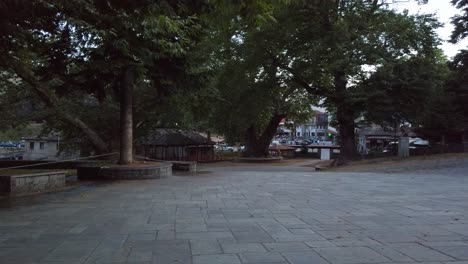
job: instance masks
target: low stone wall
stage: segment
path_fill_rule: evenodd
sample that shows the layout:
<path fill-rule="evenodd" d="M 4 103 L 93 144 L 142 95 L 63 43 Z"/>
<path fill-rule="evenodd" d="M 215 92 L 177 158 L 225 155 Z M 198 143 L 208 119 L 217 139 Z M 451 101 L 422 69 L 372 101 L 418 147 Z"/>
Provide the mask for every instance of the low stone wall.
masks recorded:
<path fill-rule="evenodd" d="M 173 170 L 183 171 L 196 172 L 197 170 L 197 163 L 195 162 L 191 162 L 175 161 L 171 161 Z"/>
<path fill-rule="evenodd" d="M 77 175 L 79 180 L 129 180 L 152 179 L 157 179 L 169 177 L 172 175 L 172 164 L 166 162 L 152 166 L 153 165 L 137 166 L 139 165 L 133 166 L 83 166 L 77 168 Z"/>
<path fill-rule="evenodd" d="M 5 195 L 15 196 L 50 191 L 66 187 L 65 186 L 66 176 L 66 172 L 46 172 L 44 173 L 40 173 L 17 175 L 4 176 L 0 176 L 0 194 Z"/>

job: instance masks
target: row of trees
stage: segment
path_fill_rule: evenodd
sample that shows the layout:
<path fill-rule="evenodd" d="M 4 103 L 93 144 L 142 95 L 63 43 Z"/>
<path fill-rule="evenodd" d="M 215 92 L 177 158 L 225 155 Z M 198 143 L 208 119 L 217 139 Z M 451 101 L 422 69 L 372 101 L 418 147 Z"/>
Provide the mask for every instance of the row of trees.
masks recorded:
<path fill-rule="evenodd" d="M 341 154 L 348 159 L 356 157 L 355 135 L 356 119 L 363 116 L 367 121 L 398 128 L 400 124 L 409 123 L 427 135 L 459 134 L 466 128 L 465 101 L 459 96 L 461 90 L 452 90 L 460 87 L 459 78 L 438 47 L 440 41 L 435 30 L 442 25 L 431 15 L 410 15 L 406 12 L 400 13 L 391 8 L 394 1 L 318 1 L 312 2 L 294 1 L 274 11 L 275 22 L 263 24 L 253 28 L 246 27 L 242 19 L 231 18 L 229 26 L 213 30 L 215 34 L 224 37 L 223 48 L 212 54 L 215 67 L 220 68 L 215 78 L 216 95 L 211 122 L 217 129 L 226 133 L 237 141 L 246 141 L 246 155 L 253 156 L 267 155 L 269 143 L 283 117 L 303 119 L 310 115 L 310 105 L 320 102 L 332 111 L 341 139 Z"/>
<path fill-rule="evenodd" d="M 136 1 L 74 0 L 69 1 L 41 0 L 8 0 L 0 2 L 0 57 L 0 64 L 2 76 L 2 99 L 7 101 L 2 110 L 11 113 L 12 120 L 19 116 L 19 111 L 32 118 L 46 120 L 49 127 L 61 130 L 73 137 L 84 137 L 96 153 L 107 153 L 115 147 L 116 135 L 120 136 L 120 164 L 132 163 L 133 128 L 147 126 L 162 110 L 156 106 L 172 91 L 185 86 L 195 87 L 202 74 L 192 71 L 196 66 L 191 65 L 187 55 L 205 33 L 205 17 L 219 10 L 236 9 L 240 12 L 250 11 L 244 17 L 254 20 L 269 16 L 271 7 L 268 1 L 237 5 L 220 1 L 162 1 L 140 0 Z M 134 107 L 134 101 L 146 107 Z M 138 124 L 132 121 L 137 116 Z"/>
<path fill-rule="evenodd" d="M 363 115 L 370 121 L 386 124 L 409 122 L 432 131 L 452 129 L 455 133 L 465 128 L 459 120 L 466 120 L 466 89 L 466 53 L 460 53 L 449 67 L 437 46 L 439 42 L 434 30 L 441 25 L 431 15 L 411 15 L 394 11 L 390 1 L 380 0 L 367 1 L 333 0 L 299 1 L 154 1 L 150 0 L 106 1 L 5 0 L 0 3 L 0 97 L 3 123 L 17 125 L 29 120 L 45 120 L 49 128 L 61 130 L 68 138 L 83 138 L 82 145 L 98 153 L 106 153 L 120 147 L 120 164 L 132 163 L 133 140 L 148 133 L 155 127 L 180 126 L 214 130 L 226 135 L 230 140 L 246 142 L 246 156 L 268 156 L 268 146 L 282 118 L 302 120 L 310 116 L 310 105 L 321 102 L 334 113 L 341 139 L 342 153 L 347 159 L 356 155 L 354 141 L 355 119 Z M 455 42 L 466 36 L 463 20 L 466 15 L 453 21 L 459 23 L 452 38 Z M 467 5 L 462 1 L 453 1 L 460 9 Z"/>

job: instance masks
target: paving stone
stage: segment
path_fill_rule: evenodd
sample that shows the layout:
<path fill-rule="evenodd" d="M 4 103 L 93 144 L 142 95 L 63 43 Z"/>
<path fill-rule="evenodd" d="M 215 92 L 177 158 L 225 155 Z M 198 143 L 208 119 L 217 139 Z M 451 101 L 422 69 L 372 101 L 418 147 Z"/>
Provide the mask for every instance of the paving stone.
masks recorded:
<path fill-rule="evenodd" d="M 329 247 L 336 247 L 336 245 L 332 243 L 331 242 L 326 240 L 321 240 L 323 241 L 306 241 L 305 244 L 312 248 Z"/>
<path fill-rule="evenodd" d="M 281 254 L 287 259 L 289 263 L 294 264 L 312 264 L 310 263 L 317 264 L 328 264 L 329 262 L 324 259 L 316 253 L 314 252 L 285 252 Z"/>
<path fill-rule="evenodd" d="M 152 251 L 147 249 L 145 250 L 140 250 L 136 248 L 133 248 L 130 253 L 127 259 L 128 262 L 147 261 L 151 261 L 152 259 Z"/>
<path fill-rule="evenodd" d="M 193 264 L 242 264 L 236 254 L 216 254 L 214 255 L 205 255 L 193 256 Z"/>
<path fill-rule="evenodd" d="M 242 243 L 255 242 L 274 242 L 273 238 L 270 235 L 263 231 L 233 231 L 234 236 L 238 242 Z"/>
<path fill-rule="evenodd" d="M 139 246 L 146 247 L 150 247 L 153 253 L 152 261 L 156 263 L 183 263 L 192 264 L 192 258 L 191 253 L 190 246 L 188 241 L 172 240 L 168 240 L 166 241 L 157 241 L 153 243 L 149 243 L 145 241 Z"/>
<path fill-rule="evenodd" d="M 114 263 L 125 262 L 127 259 L 132 249 L 131 247 L 115 248 L 107 248 L 109 247 L 104 248 L 98 247 L 87 259 L 85 263 L 86 264 L 103 264 Z"/>
<path fill-rule="evenodd" d="M 365 247 L 382 245 L 383 244 L 379 242 L 369 238 L 360 238 L 352 239 L 348 238 L 345 238 L 341 239 L 336 239 L 328 240 L 332 243 L 338 246 L 343 247 L 348 247 L 367 246 Z"/>
<path fill-rule="evenodd" d="M 388 246 L 384 245 L 372 245 L 368 247 L 389 259 L 396 262 L 408 262 L 413 261 L 413 259 L 395 250 Z"/>
<path fill-rule="evenodd" d="M 309 225 L 298 218 L 292 217 L 286 218 L 282 218 L 278 217 L 276 218 L 275 218 L 279 223 L 288 228 L 296 228 L 300 227 L 307 228 L 309 227 Z"/>
<path fill-rule="evenodd" d="M 439 242 L 458 241 L 466 241 L 468 240 L 468 236 L 465 236 L 457 234 L 452 234 L 454 235 L 433 236 L 422 236 L 420 237 L 422 241 L 419 241 L 419 243 L 430 242 Z"/>
<path fill-rule="evenodd" d="M 222 252 L 221 248 L 217 240 L 215 239 L 200 239 L 196 240 L 190 240 L 192 255 L 211 254 L 221 254 Z"/>
<path fill-rule="evenodd" d="M 222 238 L 232 238 L 233 236 L 231 232 L 179 232 L 181 233 L 176 233 L 176 238 L 179 239 L 208 239 L 213 238 L 211 239 Z"/>
<path fill-rule="evenodd" d="M 294 234 L 305 235 L 314 234 L 316 233 L 312 230 L 307 228 L 289 228 L 289 231 Z"/>
<path fill-rule="evenodd" d="M 391 230 L 390 230 L 385 233 L 371 234 L 373 233 L 369 234 L 369 237 L 380 242 L 386 243 L 390 243 L 395 242 L 395 243 L 400 242 L 404 243 L 405 242 L 423 242 L 424 240 L 417 236 L 403 233 L 397 233 Z"/>
<path fill-rule="evenodd" d="M 443 262 L 431 261 L 427 262 L 392 262 L 392 264 L 398 264 L 396 263 L 401 264 L 443 264 Z M 451 261 L 450 263 L 452 263 Z"/>
<path fill-rule="evenodd" d="M 460 246 L 442 246 L 432 247 L 435 249 L 445 254 L 453 257 L 458 260 L 467 260 L 468 262 L 468 245 L 464 245 Z"/>
<path fill-rule="evenodd" d="M 274 252 L 267 252 L 265 253 L 241 253 L 240 256 L 242 260 L 242 263 L 269 263 L 282 262 L 286 260 L 281 255 L 281 254 Z"/>
<path fill-rule="evenodd" d="M 328 230 L 324 231 L 317 231 L 317 232 L 323 239 L 320 240 L 324 240 L 329 239 L 327 240 L 337 239 L 350 238 L 348 239 L 354 238 L 358 239 L 363 237 L 367 237 L 368 236 L 359 233 L 347 230 Z M 321 239 L 317 239 L 315 240 L 319 240 Z"/>
<path fill-rule="evenodd" d="M 368 263 L 389 262 L 390 260 L 373 250 L 369 248 L 365 247 L 337 247 L 335 248 L 315 248 L 314 250 L 316 251 L 323 257 L 329 261 L 334 264 L 341 264 L 364 263 Z"/>
<path fill-rule="evenodd" d="M 267 250 L 259 243 L 224 243 L 222 244 L 221 245 L 224 253 L 244 253 L 267 252 Z"/>
<path fill-rule="evenodd" d="M 176 235 L 174 230 L 162 230 L 157 232 L 157 240 L 172 240 L 176 239 Z"/>
<path fill-rule="evenodd" d="M 139 241 L 144 240 L 151 241 L 156 240 L 156 233 L 152 234 L 130 234 L 127 240 L 128 241 Z"/>
<path fill-rule="evenodd" d="M 274 239 L 275 241 L 280 242 L 297 242 L 314 241 L 318 241 L 322 240 L 322 241 L 326 240 L 325 238 L 317 234 L 305 235 L 299 235 L 291 234 L 293 235 L 281 236 L 275 236 Z"/>
<path fill-rule="evenodd" d="M 410 257 L 418 261 L 444 261 L 455 260 L 455 259 L 445 254 L 443 254 L 435 250 L 416 243 L 389 243 L 388 245 L 393 248 Z"/>
<path fill-rule="evenodd" d="M 434 247 L 459 246 L 468 246 L 468 240 L 466 241 L 445 241 L 427 242 L 421 242 L 420 244 L 424 245 L 428 247 Z"/>
<path fill-rule="evenodd" d="M 270 236 L 275 237 L 282 237 L 294 235 L 294 234 L 283 225 L 279 223 L 275 222 L 271 222 L 269 223 L 263 223 L 259 224 L 262 229 L 260 230 L 261 232 L 266 231 Z"/>
<path fill-rule="evenodd" d="M 311 251 L 311 248 L 310 248 L 303 243 L 297 242 L 285 242 L 283 243 L 263 243 L 263 244 L 268 251 L 279 252 L 298 251 Z"/>

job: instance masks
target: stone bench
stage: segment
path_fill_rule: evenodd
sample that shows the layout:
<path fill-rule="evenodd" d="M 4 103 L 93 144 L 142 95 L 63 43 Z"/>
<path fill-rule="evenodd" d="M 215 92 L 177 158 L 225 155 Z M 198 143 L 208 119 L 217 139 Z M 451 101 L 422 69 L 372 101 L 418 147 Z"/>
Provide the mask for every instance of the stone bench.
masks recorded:
<path fill-rule="evenodd" d="M 173 170 L 183 171 L 196 172 L 197 170 L 197 164 L 196 162 L 188 161 L 169 161 L 173 166 Z"/>
<path fill-rule="evenodd" d="M 132 180 L 155 179 L 166 178 L 172 176 L 172 164 L 168 162 L 157 163 L 153 163 L 142 164 L 118 165 L 110 164 L 104 165 L 97 163 L 84 164 L 77 167 L 77 176 L 78 180 Z"/>
<path fill-rule="evenodd" d="M 15 175 L 0 176 L 0 195 L 18 196 L 21 195 L 37 193 L 50 191 L 63 188 L 65 187 L 66 177 L 66 172 L 50 172 L 38 173 Z"/>

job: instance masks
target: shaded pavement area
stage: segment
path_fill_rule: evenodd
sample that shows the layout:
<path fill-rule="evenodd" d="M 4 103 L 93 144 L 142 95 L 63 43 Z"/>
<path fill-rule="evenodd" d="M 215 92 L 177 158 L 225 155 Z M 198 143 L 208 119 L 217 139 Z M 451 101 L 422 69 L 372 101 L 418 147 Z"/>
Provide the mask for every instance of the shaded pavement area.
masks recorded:
<path fill-rule="evenodd" d="M 182 175 L 160 180 L 125 181 L 90 184 L 62 192 L 14 199 L 0 199 L 0 263 L 42 263 L 140 263 L 236 264 L 245 263 L 287 263 L 291 264 L 312 263 L 350 264 L 355 263 L 441 263 L 468 264 L 468 173 L 466 160 L 452 164 L 452 171 L 428 166 L 423 170 L 405 170 L 393 172 L 314 172 L 312 168 L 300 164 L 251 166 L 205 165 L 201 167 L 202 173 L 195 175 Z"/>

